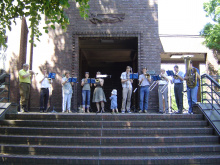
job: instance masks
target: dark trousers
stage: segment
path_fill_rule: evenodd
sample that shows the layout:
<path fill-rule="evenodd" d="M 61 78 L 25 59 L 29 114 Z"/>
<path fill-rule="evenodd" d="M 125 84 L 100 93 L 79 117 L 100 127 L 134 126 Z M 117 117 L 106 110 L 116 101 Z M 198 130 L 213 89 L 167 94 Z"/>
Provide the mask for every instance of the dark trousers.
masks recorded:
<path fill-rule="evenodd" d="M 40 110 L 47 110 L 48 101 L 49 97 L 49 89 L 47 88 L 41 88 L 40 97 Z"/>
<path fill-rule="evenodd" d="M 182 114 L 183 106 L 183 83 L 175 83 L 174 86 L 174 91 L 176 102 L 178 108 L 178 112 L 181 112 Z"/>

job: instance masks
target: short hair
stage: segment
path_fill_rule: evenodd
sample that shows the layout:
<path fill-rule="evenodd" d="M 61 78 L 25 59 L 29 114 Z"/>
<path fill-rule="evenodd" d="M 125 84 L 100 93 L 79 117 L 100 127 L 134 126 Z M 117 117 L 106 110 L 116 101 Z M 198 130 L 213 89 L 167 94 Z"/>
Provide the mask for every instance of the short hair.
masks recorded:
<path fill-rule="evenodd" d="M 145 69 L 147 70 L 147 67 L 143 66 L 145 67 L 142 67 L 142 70 Z"/>
<path fill-rule="evenodd" d="M 100 70 L 99 72 L 98 70 L 96 74 L 101 74 Z"/>
<path fill-rule="evenodd" d="M 127 66 L 126 69 L 131 69 L 131 67 L 129 66 Z"/>
<path fill-rule="evenodd" d="M 23 64 L 23 67 L 29 66 L 29 64 L 25 64 L 27 63 Z"/>
<path fill-rule="evenodd" d="M 89 72 L 85 72 L 85 74 L 89 74 Z"/>
<path fill-rule="evenodd" d="M 176 65 L 173 67 L 178 69 L 179 68 L 178 65 Z"/>
<path fill-rule="evenodd" d="M 65 71 L 64 75 L 66 76 L 66 74 L 70 74 L 70 72 L 69 71 Z"/>

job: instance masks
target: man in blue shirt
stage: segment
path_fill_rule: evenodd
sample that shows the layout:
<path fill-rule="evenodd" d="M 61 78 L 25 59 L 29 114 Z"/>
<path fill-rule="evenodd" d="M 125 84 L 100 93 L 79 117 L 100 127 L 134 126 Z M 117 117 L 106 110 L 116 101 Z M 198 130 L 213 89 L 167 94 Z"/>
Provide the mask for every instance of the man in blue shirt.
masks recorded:
<path fill-rule="evenodd" d="M 197 79 L 196 84 L 195 88 L 194 86 L 193 88 L 188 86 L 188 83 L 187 86 L 187 95 L 189 107 L 188 113 L 191 114 L 193 114 L 192 107 L 195 103 L 196 105 L 197 99 L 197 95 L 199 84 L 200 77 L 199 72 L 199 70 L 197 68 L 193 67 L 192 61 L 190 61 L 189 70 L 191 70 L 192 73 L 196 74 Z M 184 79 L 187 81 L 188 79 L 189 81 L 189 74 L 188 76 L 186 72 L 186 75 Z"/>
<path fill-rule="evenodd" d="M 176 102 L 178 108 L 178 112 L 175 113 L 180 114 L 182 114 L 183 106 L 183 87 L 184 73 L 181 71 L 179 71 L 179 68 L 176 64 L 174 67 L 174 71 L 175 75 L 173 76 L 172 83 L 174 83 L 174 91 Z"/>

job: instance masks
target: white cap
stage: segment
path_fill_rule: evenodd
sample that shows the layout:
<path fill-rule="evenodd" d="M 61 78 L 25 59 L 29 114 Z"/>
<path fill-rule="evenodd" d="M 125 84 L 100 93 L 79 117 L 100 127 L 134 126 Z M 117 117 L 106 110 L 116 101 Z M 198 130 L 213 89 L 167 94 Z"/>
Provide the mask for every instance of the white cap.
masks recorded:
<path fill-rule="evenodd" d="M 116 95 L 117 95 L 117 90 L 115 89 L 113 89 L 111 93 L 111 94 Z"/>

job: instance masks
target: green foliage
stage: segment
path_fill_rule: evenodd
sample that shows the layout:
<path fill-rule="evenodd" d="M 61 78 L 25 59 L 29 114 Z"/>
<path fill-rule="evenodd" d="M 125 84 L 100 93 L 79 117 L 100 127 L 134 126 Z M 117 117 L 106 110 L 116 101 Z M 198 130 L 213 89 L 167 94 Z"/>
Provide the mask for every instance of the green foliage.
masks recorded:
<path fill-rule="evenodd" d="M 213 22 L 214 23 L 207 23 L 203 29 L 200 33 L 200 35 L 205 37 L 205 39 L 204 44 L 209 48 L 218 51 L 220 51 L 220 0 L 210 0 L 210 1 L 203 4 L 204 10 L 205 10 L 207 14 L 206 15 L 207 17 L 211 17 Z"/>
<path fill-rule="evenodd" d="M 5 40 L 5 32 L 8 28 L 11 32 L 11 27 L 12 23 L 16 23 L 16 18 L 28 17 L 28 18 L 30 22 L 30 26 L 29 27 L 31 30 L 30 42 L 34 42 L 33 38 L 35 37 L 38 41 L 42 34 L 39 30 L 38 26 L 42 18 L 41 19 L 41 14 L 44 14 L 46 17 L 46 21 L 45 19 L 46 26 L 43 28 L 46 33 L 48 33 L 48 28 L 51 27 L 52 29 L 56 29 L 54 25 L 55 23 L 59 24 L 62 28 L 64 30 L 66 29 L 68 24 L 69 24 L 69 20 L 67 16 L 65 14 L 64 10 L 70 7 L 68 0 L 14 0 L 0 0 L 0 46 L 2 46 L 6 47 Z M 89 0 L 74 0 L 80 5 L 79 10 L 81 16 L 85 19 L 88 17 L 88 12 L 89 6 L 88 4 Z"/>

